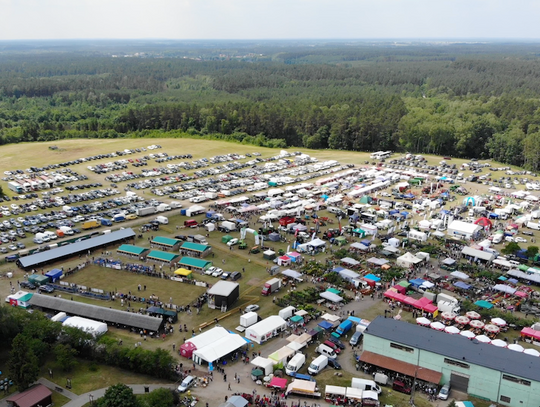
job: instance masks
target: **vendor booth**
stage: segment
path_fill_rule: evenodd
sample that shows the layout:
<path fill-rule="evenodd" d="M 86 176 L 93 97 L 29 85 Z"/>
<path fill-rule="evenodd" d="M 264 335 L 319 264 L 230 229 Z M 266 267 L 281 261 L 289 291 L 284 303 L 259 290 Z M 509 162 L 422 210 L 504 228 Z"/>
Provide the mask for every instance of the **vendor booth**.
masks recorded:
<path fill-rule="evenodd" d="M 281 331 L 285 330 L 287 326 L 287 322 L 282 318 L 275 315 L 273 315 L 247 328 L 245 332 L 245 337 L 259 344 L 263 343 L 270 339 L 274 336 L 278 335 Z"/>
<path fill-rule="evenodd" d="M 49 278 L 51 283 L 54 283 L 61 279 L 63 275 L 63 271 L 60 269 L 56 268 L 52 270 L 51 270 L 46 273 L 45 272 L 45 276 Z"/>

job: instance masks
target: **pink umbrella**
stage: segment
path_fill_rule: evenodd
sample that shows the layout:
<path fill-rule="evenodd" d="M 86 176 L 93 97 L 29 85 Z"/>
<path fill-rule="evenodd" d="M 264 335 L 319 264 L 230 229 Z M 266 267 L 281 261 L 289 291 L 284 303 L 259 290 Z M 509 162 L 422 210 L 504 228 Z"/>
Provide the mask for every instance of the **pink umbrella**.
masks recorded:
<path fill-rule="evenodd" d="M 492 340 L 488 337 L 484 335 L 477 335 L 475 339 L 482 343 L 490 343 L 491 341 Z"/>
<path fill-rule="evenodd" d="M 459 334 L 460 332 L 460 330 L 454 326 L 448 326 L 443 330 L 447 333 L 452 334 Z"/>
<path fill-rule="evenodd" d="M 466 330 L 459 332 L 460 335 L 465 337 L 469 339 L 475 338 L 476 336 L 473 332 Z"/>
<path fill-rule="evenodd" d="M 440 322 L 436 321 L 437 322 L 432 322 L 430 325 L 430 327 L 434 329 L 439 331 L 443 331 L 445 329 L 445 325 Z"/>
<path fill-rule="evenodd" d="M 497 347 L 501 347 L 502 348 L 507 347 L 507 343 L 504 341 L 500 339 L 496 339 L 492 341 L 491 340 L 491 344 Z"/>
<path fill-rule="evenodd" d="M 469 324 L 472 327 L 476 329 L 480 329 L 484 327 L 485 324 L 482 321 L 478 320 L 471 320 Z"/>
<path fill-rule="evenodd" d="M 465 325 L 469 323 L 470 321 L 470 319 L 468 317 L 464 316 L 458 316 L 455 318 L 455 322 L 461 325 Z"/>
<path fill-rule="evenodd" d="M 466 313 L 466 316 L 471 319 L 480 319 L 481 317 L 481 316 L 478 312 L 474 311 L 470 311 Z"/>
<path fill-rule="evenodd" d="M 456 314 L 453 313 L 448 311 L 446 311 L 442 313 L 441 316 L 443 319 L 448 320 L 450 321 L 455 319 L 456 315 Z"/>
<path fill-rule="evenodd" d="M 498 333 L 500 332 L 500 328 L 497 326 L 492 324 L 488 324 L 484 326 L 484 330 L 491 333 Z"/>

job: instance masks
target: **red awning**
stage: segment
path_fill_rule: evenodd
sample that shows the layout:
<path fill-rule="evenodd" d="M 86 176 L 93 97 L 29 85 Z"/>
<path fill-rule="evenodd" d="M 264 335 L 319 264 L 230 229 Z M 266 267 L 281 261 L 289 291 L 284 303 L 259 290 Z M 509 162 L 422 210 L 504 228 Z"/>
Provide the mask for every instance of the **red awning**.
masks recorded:
<path fill-rule="evenodd" d="M 439 384 L 442 377 L 442 373 L 426 368 L 421 368 L 415 365 L 398 360 L 371 352 L 365 350 L 360 357 L 360 361 L 390 370 L 412 377 L 416 376 L 419 379 L 432 383 Z"/>
<path fill-rule="evenodd" d="M 282 378 L 276 377 L 274 376 L 270 382 L 269 385 L 269 387 L 273 387 L 282 389 L 283 391 L 287 386 L 287 380 L 286 378 Z"/>
<path fill-rule="evenodd" d="M 526 327 L 521 330 L 521 336 L 527 336 L 540 340 L 540 331 L 537 331 L 529 327 Z"/>

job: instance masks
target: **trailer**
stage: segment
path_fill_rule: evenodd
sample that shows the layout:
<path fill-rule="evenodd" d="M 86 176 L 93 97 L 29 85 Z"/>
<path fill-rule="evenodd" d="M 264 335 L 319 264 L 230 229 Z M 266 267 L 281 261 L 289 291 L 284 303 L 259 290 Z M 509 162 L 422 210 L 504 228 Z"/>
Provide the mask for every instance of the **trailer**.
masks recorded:
<path fill-rule="evenodd" d="M 156 207 L 152 206 L 148 206 L 150 207 L 137 208 L 136 212 L 137 216 L 145 216 L 153 214 L 155 214 L 157 211 Z"/>
<path fill-rule="evenodd" d="M 267 296 L 277 291 L 281 288 L 281 284 L 282 280 L 278 278 L 274 278 L 270 280 L 269 280 L 265 283 L 263 288 L 261 292 L 261 294 Z"/>

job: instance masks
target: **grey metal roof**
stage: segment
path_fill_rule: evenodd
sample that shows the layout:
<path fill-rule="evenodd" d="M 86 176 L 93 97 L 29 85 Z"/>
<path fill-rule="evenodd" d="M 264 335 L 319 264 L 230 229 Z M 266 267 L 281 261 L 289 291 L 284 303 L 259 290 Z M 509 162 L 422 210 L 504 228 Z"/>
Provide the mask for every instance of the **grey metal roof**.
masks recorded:
<path fill-rule="evenodd" d="M 530 380 L 540 381 L 540 358 L 534 356 L 487 344 L 476 343 L 460 335 L 453 335 L 405 322 L 379 316 L 370 324 L 363 335 L 370 335 L 392 341 L 401 344 L 438 354 L 466 363 L 478 365 Z"/>
<path fill-rule="evenodd" d="M 23 268 L 32 267 L 41 264 L 53 261 L 102 246 L 116 242 L 127 238 L 131 238 L 135 236 L 135 232 L 130 228 L 126 228 L 103 235 L 96 236 L 89 239 L 42 252 L 20 258 L 19 261 Z"/>
<path fill-rule="evenodd" d="M 29 302 L 32 306 L 36 306 L 87 318 L 108 323 L 115 323 L 146 330 L 157 331 L 161 326 L 163 319 L 155 317 L 98 306 L 40 294 L 34 294 Z"/>
<path fill-rule="evenodd" d="M 236 283 L 225 281 L 219 281 L 211 287 L 208 291 L 208 294 L 213 295 L 223 296 L 227 296 L 231 294 L 239 285 L 240 284 Z"/>

